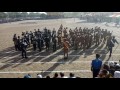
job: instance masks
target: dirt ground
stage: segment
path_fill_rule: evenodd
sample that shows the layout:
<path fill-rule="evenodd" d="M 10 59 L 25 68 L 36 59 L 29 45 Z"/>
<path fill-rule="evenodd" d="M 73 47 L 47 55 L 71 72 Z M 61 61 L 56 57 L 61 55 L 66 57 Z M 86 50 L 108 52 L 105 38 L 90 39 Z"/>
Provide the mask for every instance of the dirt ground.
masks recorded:
<path fill-rule="evenodd" d="M 21 52 L 18 52 L 14 51 L 12 38 L 14 34 L 21 35 L 22 32 L 25 31 L 34 31 L 34 29 L 38 29 L 43 30 L 43 28 L 47 27 L 47 28 L 52 30 L 54 27 L 57 31 L 61 23 L 64 26 L 69 28 L 82 27 L 94 28 L 95 26 L 99 26 L 104 29 L 107 29 L 114 32 L 111 34 L 115 35 L 119 43 L 120 41 L 120 29 L 112 26 L 105 26 L 104 23 L 97 23 L 99 24 L 91 23 L 84 23 L 76 18 L 75 20 L 73 19 L 64 19 L 44 20 L 34 20 L 26 21 L 14 22 L 10 23 L 0 24 L 0 78 L 18 78 L 16 77 L 22 78 L 25 74 L 29 73 L 31 74 L 33 78 L 35 78 L 37 73 L 41 73 L 42 71 L 42 74 L 44 77 L 48 75 L 49 75 L 52 77 L 55 72 L 65 72 L 65 75 L 68 76 L 70 72 L 72 72 L 76 75 L 74 76 L 78 76 L 82 78 L 92 78 L 92 74 L 90 70 L 91 60 L 93 60 L 95 57 L 95 53 L 100 53 L 101 55 L 101 59 L 104 61 L 118 61 L 120 58 L 120 46 L 119 46 L 116 44 L 113 51 L 113 55 L 109 60 L 108 55 L 110 55 L 106 52 L 105 45 L 101 44 L 97 47 L 92 46 L 92 47 L 84 52 L 81 50 L 79 50 L 75 51 L 71 49 L 69 53 L 69 59 L 66 61 L 63 60 L 63 53 L 61 49 L 56 51 L 54 54 L 51 49 L 49 52 L 45 52 L 44 49 L 41 53 L 37 51 L 35 52 L 34 53 L 31 49 L 27 51 L 28 59 L 21 59 Z M 83 57 L 83 53 L 86 53 L 86 57 Z"/>

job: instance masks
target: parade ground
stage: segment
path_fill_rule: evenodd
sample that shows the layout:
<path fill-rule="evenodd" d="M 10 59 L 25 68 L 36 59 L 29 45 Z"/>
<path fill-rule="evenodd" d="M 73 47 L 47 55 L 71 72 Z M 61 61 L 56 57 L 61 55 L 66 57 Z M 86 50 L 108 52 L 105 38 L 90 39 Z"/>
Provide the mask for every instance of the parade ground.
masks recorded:
<path fill-rule="evenodd" d="M 95 54 L 98 53 L 101 55 L 101 58 L 103 61 L 105 63 L 109 61 L 114 61 L 118 62 L 120 59 L 120 46 L 117 44 L 115 44 L 115 46 L 113 49 L 113 53 L 111 58 L 109 58 L 109 54 L 106 49 L 104 44 L 101 43 L 98 47 L 94 46 L 93 46 L 85 51 L 81 50 L 82 49 L 75 50 L 71 48 L 69 52 L 69 56 L 68 60 L 64 60 L 63 50 L 62 49 L 58 49 L 54 54 L 51 47 L 51 50 L 47 52 L 44 49 L 42 52 L 36 51 L 32 51 L 32 48 L 28 49 L 27 52 L 28 59 L 22 59 L 21 54 L 21 52 L 17 51 L 14 50 L 14 48 L 13 35 L 16 34 L 21 36 L 21 33 L 27 31 L 34 31 L 34 29 L 38 29 L 42 30 L 46 27 L 48 29 L 53 30 L 53 28 L 55 28 L 56 32 L 62 23 L 63 27 L 68 27 L 68 31 L 70 28 L 73 29 L 77 27 L 80 27 L 85 28 L 83 27 L 93 28 L 97 26 L 98 26 L 103 29 L 106 29 L 111 32 L 115 36 L 119 43 L 120 43 L 120 29 L 119 27 L 115 27 L 112 23 L 108 24 L 110 26 L 106 26 L 105 23 L 88 23 L 82 20 L 80 20 L 76 18 L 69 18 L 67 19 L 60 19 L 40 20 L 33 20 L 23 21 L 8 23 L 0 24 L 0 78 L 23 78 L 24 76 L 25 75 L 29 73 L 31 74 L 33 78 L 36 78 L 36 74 L 38 73 L 42 73 L 43 77 L 48 76 L 46 75 L 54 76 L 52 75 L 56 72 L 64 72 L 67 77 L 71 71 L 73 74 L 74 72 L 75 76 L 78 76 L 82 78 L 92 78 L 91 66 L 91 62 L 94 58 L 95 60 Z M 85 57 L 84 58 L 83 53 L 85 53 Z"/>

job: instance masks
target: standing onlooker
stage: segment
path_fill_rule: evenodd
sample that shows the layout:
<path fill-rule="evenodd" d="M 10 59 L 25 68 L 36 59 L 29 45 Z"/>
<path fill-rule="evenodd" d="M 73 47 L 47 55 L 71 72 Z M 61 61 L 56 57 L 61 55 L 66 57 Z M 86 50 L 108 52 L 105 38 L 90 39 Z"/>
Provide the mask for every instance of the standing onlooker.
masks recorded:
<path fill-rule="evenodd" d="M 91 70 L 93 73 L 93 78 L 97 77 L 97 75 L 98 75 L 102 65 L 102 60 L 98 58 L 100 58 L 100 55 L 98 54 L 96 54 L 96 59 L 94 60 L 92 60 L 91 66 Z"/>

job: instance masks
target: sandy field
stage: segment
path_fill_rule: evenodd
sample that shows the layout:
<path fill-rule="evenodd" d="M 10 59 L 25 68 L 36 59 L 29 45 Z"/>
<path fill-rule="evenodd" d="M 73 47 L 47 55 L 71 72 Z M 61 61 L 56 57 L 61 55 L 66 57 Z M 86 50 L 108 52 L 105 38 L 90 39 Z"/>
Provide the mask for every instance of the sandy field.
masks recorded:
<path fill-rule="evenodd" d="M 21 52 L 18 52 L 14 51 L 12 38 L 14 34 L 21 35 L 22 32 L 25 31 L 34 31 L 34 29 L 38 29 L 43 30 L 43 28 L 47 27 L 47 28 L 52 30 L 54 28 L 57 30 L 62 23 L 64 27 L 72 28 L 72 29 L 76 27 L 86 27 L 91 28 L 97 26 L 99 26 L 104 29 L 107 29 L 114 32 L 111 34 L 115 35 L 119 43 L 120 41 L 120 28 L 115 27 L 111 25 L 112 26 L 105 26 L 104 23 L 97 23 L 99 24 L 91 23 L 82 23 L 82 21 L 76 18 L 77 19 L 72 19 L 64 19 L 44 20 L 33 20 L 16 22 L 1 24 L 0 25 L 0 78 L 21 78 L 28 73 L 30 73 L 34 79 L 35 77 L 36 79 L 36 74 L 41 72 L 44 77 L 48 75 L 49 75 L 52 77 L 55 72 L 64 72 L 67 77 L 71 71 L 72 72 L 76 75 L 74 76 L 78 76 L 82 78 L 92 78 L 92 74 L 90 70 L 91 61 L 95 58 L 95 53 L 100 53 L 101 55 L 101 60 L 102 58 L 103 62 L 110 61 L 116 61 L 120 60 L 120 46 L 119 46 L 116 44 L 114 48 L 112 57 L 110 59 L 108 58 L 109 54 L 106 52 L 105 45 L 101 44 L 97 47 L 94 47 L 94 46 L 84 52 L 81 50 L 80 49 L 76 51 L 71 49 L 69 53 L 69 59 L 66 61 L 63 60 L 63 51 L 60 49 L 53 53 L 51 49 L 49 52 L 45 52 L 45 50 L 44 50 L 41 52 L 29 50 L 27 51 L 28 59 L 21 59 Z M 86 53 L 86 57 L 83 57 L 83 53 Z"/>

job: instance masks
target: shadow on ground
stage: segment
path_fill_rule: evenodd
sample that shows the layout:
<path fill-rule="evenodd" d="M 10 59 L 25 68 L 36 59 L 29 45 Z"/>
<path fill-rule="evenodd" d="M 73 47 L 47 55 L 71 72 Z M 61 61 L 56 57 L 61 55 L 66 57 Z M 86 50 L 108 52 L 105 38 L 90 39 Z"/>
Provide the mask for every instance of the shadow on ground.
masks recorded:
<path fill-rule="evenodd" d="M 83 51 L 82 49 L 74 50 L 72 50 L 69 54 L 69 55 L 73 55 L 71 58 L 71 56 L 66 60 L 68 61 L 64 61 L 63 57 L 62 57 L 58 55 L 63 55 L 63 51 L 64 50 L 60 49 L 55 52 L 52 51 L 52 49 L 49 51 L 45 51 L 47 50 L 43 49 L 42 52 L 36 51 L 32 51 L 32 48 L 29 49 L 30 51 L 31 52 L 27 52 L 27 56 L 30 58 L 26 59 L 22 59 L 21 54 L 21 52 L 20 51 L 16 51 L 15 52 L 14 47 L 10 47 L 2 51 L 0 51 L 0 59 L 3 64 L 4 62 L 4 65 L 0 67 L 0 70 L 2 70 L 9 67 L 15 68 L 24 63 L 30 62 L 29 63 L 25 65 L 27 66 L 32 64 L 32 62 L 44 62 L 41 64 L 45 64 L 47 62 L 51 62 L 49 61 L 55 60 L 57 62 L 64 62 L 62 63 L 56 63 L 51 67 L 47 70 L 45 71 L 54 71 L 60 64 L 64 64 L 69 61 L 69 63 L 71 63 L 76 60 L 80 58 L 81 54 L 82 56 L 84 52 L 85 53 L 88 55 L 86 56 L 92 55 L 93 50 L 94 51 L 96 53 L 97 53 L 96 49 L 102 49 L 100 48 L 106 49 L 102 47 L 105 45 L 101 44 L 99 47 L 92 45 L 94 46 L 89 49 L 93 49 L 91 50 L 87 50 Z M 44 71 L 43 76 L 46 76 L 52 72 L 45 72 Z M 102 55 L 101 57 L 103 61 L 104 59 L 106 56 L 107 55 Z M 104 51 L 99 52 L 102 53 L 104 53 Z M 14 63 L 18 63 L 19 64 L 14 64 Z M 6 58 L 6 59 L 4 58 L 5 56 Z M 76 55 L 78 56 L 75 56 Z M 30 56 L 32 57 L 29 57 Z M 11 57 L 13 58 L 10 58 Z"/>

